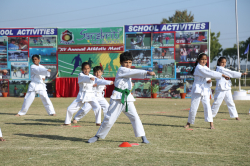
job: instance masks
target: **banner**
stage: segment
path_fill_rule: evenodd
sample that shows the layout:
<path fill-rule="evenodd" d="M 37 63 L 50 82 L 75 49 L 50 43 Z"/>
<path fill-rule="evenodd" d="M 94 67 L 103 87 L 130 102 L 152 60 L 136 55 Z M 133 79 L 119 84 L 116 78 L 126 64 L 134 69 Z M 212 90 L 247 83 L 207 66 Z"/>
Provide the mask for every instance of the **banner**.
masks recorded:
<path fill-rule="evenodd" d="M 57 29 L 55 28 L 22 28 L 18 29 L 20 28 L 15 28 L 11 29 L 5 28 L 7 29 L 0 29 L 0 36 L 31 36 L 48 35 L 57 35 Z"/>
<path fill-rule="evenodd" d="M 58 41 L 59 39 L 58 45 L 81 45 L 100 44 L 123 44 L 123 27 L 107 27 L 103 28 L 59 28 L 58 31 Z"/>
<path fill-rule="evenodd" d="M 130 32 L 159 32 L 176 31 L 185 31 L 202 30 L 209 30 L 209 22 L 204 22 L 200 23 L 180 23 L 166 24 L 162 24 L 144 25 L 125 25 L 125 33 Z"/>

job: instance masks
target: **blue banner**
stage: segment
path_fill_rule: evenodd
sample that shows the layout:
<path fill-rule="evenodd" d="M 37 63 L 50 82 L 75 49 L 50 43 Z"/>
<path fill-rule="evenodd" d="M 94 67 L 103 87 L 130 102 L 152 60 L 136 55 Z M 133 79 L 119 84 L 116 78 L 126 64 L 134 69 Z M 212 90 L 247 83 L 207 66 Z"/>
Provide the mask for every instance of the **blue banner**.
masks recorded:
<path fill-rule="evenodd" d="M 125 31 L 126 33 L 131 32 L 160 32 L 177 31 L 190 31 L 205 30 L 209 30 L 209 22 L 202 22 L 200 23 L 183 23 L 177 24 L 179 23 L 169 24 L 161 24 L 143 25 L 125 25 Z"/>
<path fill-rule="evenodd" d="M 30 36 L 47 35 L 57 35 L 57 28 L 23 28 L 21 29 L 0 29 L 0 36 Z"/>

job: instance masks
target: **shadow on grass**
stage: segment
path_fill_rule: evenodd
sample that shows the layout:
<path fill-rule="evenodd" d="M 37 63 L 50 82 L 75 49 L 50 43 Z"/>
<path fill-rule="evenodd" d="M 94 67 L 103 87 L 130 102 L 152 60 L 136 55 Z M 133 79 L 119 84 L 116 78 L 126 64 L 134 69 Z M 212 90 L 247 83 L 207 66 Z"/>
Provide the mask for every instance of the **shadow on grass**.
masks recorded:
<path fill-rule="evenodd" d="M 153 116 L 163 116 L 168 117 L 179 118 L 183 118 L 188 119 L 188 116 L 183 117 L 183 116 L 167 115 L 157 114 L 138 114 L 140 115 Z M 201 117 L 196 117 L 194 118 L 201 119 L 205 119 Z M 187 115 L 188 115 L 188 114 L 187 113 Z"/>
<path fill-rule="evenodd" d="M 20 125 L 42 125 L 47 126 L 45 125 L 52 126 L 59 126 L 56 124 L 51 124 L 37 123 L 4 123 L 7 124 Z"/>
<path fill-rule="evenodd" d="M 76 141 L 87 142 L 88 140 L 89 139 L 85 139 L 73 137 L 67 137 L 56 135 L 43 135 L 27 134 L 20 133 L 16 134 L 13 135 L 16 135 L 28 137 L 44 138 L 48 139 L 57 140 L 63 140 Z"/>
<path fill-rule="evenodd" d="M 18 113 L 0 113 L 0 114 L 7 115 L 16 115 Z"/>
<path fill-rule="evenodd" d="M 60 124 L 64 123 L 64 120 L 58 119 L 25 119 L 23 120 L 29 121 L 33 121 L 46 122 L 51 122 L 60 123 Z"/>

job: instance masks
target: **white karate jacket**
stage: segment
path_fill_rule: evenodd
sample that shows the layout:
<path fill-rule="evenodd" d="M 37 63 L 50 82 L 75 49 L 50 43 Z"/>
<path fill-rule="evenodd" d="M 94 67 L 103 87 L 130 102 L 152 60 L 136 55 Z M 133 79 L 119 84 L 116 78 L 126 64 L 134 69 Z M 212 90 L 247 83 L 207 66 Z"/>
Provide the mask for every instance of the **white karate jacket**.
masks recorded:
<path fill-rule="evenodd" d="M 104 97 L 104 93 L 102 92 L 104 92 L 104 88 L 107 87 L 104 85 L 110 85 L 110 84 L 112 81 L 105 80 L 102 76 L 102 79 L 95 78 L 95 80 L 97 84 L 97 86 L 95 87 L 93 87 L 93 89 L 95 93 L 96 98 L 102 98 Z"/>
<path fill-rule="evenodd" d="M 130 90 L 132 89 L 132 85 L 131 78 L 140 78 L 142 79 L 146 77 L 147 73 L 147 71 L 143 70 L 135 69 L 131 69 L 124 67 L 120 67 L 117 72 L 115 79 L 114 86 L 118 88 L 123 90 L 126 89 Z M 123 94 L 117 91 L 113 90 L 112 94 L 111 99 L 121 99 Z M 134 97 L 130 93 L 127 98 L 127 101 L 135 101 Z"/>
<path fill-rule="evenodd" d="M 231 80 L 227 80 L 223 77 L 219 79 L 216 79 L 216 89 L 214 90 L 231 90 L 231 84 L 232 86 Z M 217 66 L 217 67 L 216 71 L 226 75 L 230 77 L 231 78 L 240 78 L 242 74 L 242 73 L 234 71 L 232 71 L 221 66 Z"/>
<path fill-rule="evenodd" d="M 210 78 L 214 78 L 219 79 L 222 77 L 222 74 L 218 72 L 210 70 L 207 66 L 203 66 L 199 64 L 198 64 L 195 69 L 194 76 L 194 82 L 192 88 L 192 93 L 199 93 L 203 96 L 210 95 L 211 89 L 210 90 L 211 84 L 212 83 L 208 84 L 207 82 Z"/>
<path fill-rule="evenodd" d="M 31 83 L 29 85 L 28 91 L 34 91 L 47 90 L 46 88 L 46 84 L 44 83 L 42 78 L 45 78 L 45 76 L 49 77 L 50 76 L 50 72 L 46 71 L 49 69 L 47 69 L 43 66 L 39 64 L 39 66 L 33 64 L 32 66 L 31 64 L 31 73 L 30 71 L 31 77 Z"/>

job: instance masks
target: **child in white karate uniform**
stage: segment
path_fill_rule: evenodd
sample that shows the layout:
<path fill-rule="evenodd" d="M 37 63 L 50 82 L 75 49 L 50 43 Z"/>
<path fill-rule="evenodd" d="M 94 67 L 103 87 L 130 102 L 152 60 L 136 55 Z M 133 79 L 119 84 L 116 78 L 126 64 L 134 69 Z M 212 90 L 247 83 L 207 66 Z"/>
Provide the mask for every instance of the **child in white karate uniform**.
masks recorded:
<path fill-rule="evenodd" d="M 190 124 L 194 124 L 195 118 L 200 102 L 201 100 L 204 108 L 204 117 L 206 122 L 210 122 L 210 129 L 214 129 L 212 113 L 210 103 L 210 88 L 211 84 L 210 78 L 214 78 L 219 79 L 223 77 L 224 77 L 229 80 L 229 77 L 225 75 L 215 71 L 210 70 L 206 65 L 207 61 L 207 55 L 204 53 L 200 53 L 198 56 L 197 60 L 193 69 L 191 73 L 192 74 L 194 75 L 194 81 L 192 90 L 191 94 L 191 105 L 188 118 L 188 121 L 185 127 L 185 128 L 189 128 Z"/>
<path fill-rule="evenodd" d="M 103 76 L 102 78 L 103 71 L 102 67 L 98 66 L 97 66 L 93 68 L 94 75 L 97 77 L 96 80 L 98 79 L 97 84 L 97 86 L 93 87 L 93 89 L 95 93 L 96 98 L 101 107 L 102 111 L 103 110 L 104 116 L 104 118 L 108 110 L 109 104 L 105 98 L 104 97 L 104 93 L 105 85 L 112 85 L 113 83 L 113 81 L 104 80 Z M 86 115 L 92 108 L 90 104 L 88 103 L 84 103 L 84 105 L 77 113 L 74 118 L 73 123 L 77 123 L 77 121 L 78 121 Z M 100 126 L 101 124 L 101 111 L 100 113 L 95 115 L 99 116 L 95 118 L 99 121 L 97 121 L 96 126 Z M 101 80 L 103 85 L 98 85 L 101 83 L 99 83 Z"/>
<path fill-rule="evenodd" d="M 216 86 L 214 98 L 214 102 L 211 109 L 212 109 L 212 114 L 214 118 L 217 114 L 219 110 L 219 108 L 223 100 L 226 102 L 231 119 L 232 118 L 236 118 L 236 120 L 241 120 L 238 118 L 238 114 L 232 97 L 231 88 L 231 80 L 227 80 L 224 78 L 219 78 L 221 79 L 216 79 Z M 231 78 L 239 78 L 243 75 L 245 75 L 248 73 L 242 73 L 230 70 L 225 68 L 226 64 L 227 61 L 225 57 L 220 57 L 217 62 L 217 66 L 216 71 L 226 75 L 230 77 Z"/>
<path fill-rule="evenodd" d="M 36 93 L 39 94 L 39 95 L 46 110 L 49 116 L 56 116 L 55 111 L 51 101 L 48 96 L 46 86 L 43 81 L 45 78 L 45 76 L 48 76 L 49 78 L 51 70 L 49 69 L 47 69 L 43 66 L 38 63 L 40 63 L 40 59 L 39 55 L 33 55 L 32 57 L 33 65 L 31 65 L 31 82 L 30 82 L 28 90 L 24 99 L 24 101 L 21 110 L 14 116 L 21 116 L 26 114 L 28 110 L 35 98 Z"/>
<path fill-rule="evenodd" d="M 2 79 L 2 73 L 5 74 L 9 73 L 8 72 L 7 70 L 0 70 L 0 79 Z M 7 140 L 3 139 L 1 129 L 0 127 L 0 141 L 5 141 Z"/>
<path fill-rule="evenodd" d="M 98 123 L 99 117 L 98 115 L 100 114 L 101 108 L 95 96 L 95 94 L 93 90 L 93 86 L 95 83 L 95 77 L 89 73 L 91 69 L 90 70 L 90 65 L 88 62 L 84 62 L 83 64 L 82 62 L 82 74 L 81 72 L 78 76 L 79 92 L 76 99 L 75 99 L 67 109 L 66 117 L 63 126 L 71 126 L 71 120 L 74 113 L 78 111 L 82 106 L 83 108 L 84 103 L 89 103 L 93 109 L 95 114 L 96 119 L 96 123 Z M 96 80 L 97 82 L 98 84 L 98 80 Z"/>
<path fill-rule="evenodd" d="M 155 75 L 155 73 L 154 72 L 150 72 L 143 70 L 134 69 L 130 69 L 132 64 L 133 58 L 130 52 L 125 52 L 120 55 L 120 62 L 121 66 L 118 70 L 115 79 L 115 83 L 114 81 L 115 88 L 112 94 L 110 101 L 110 105 L 107 113 L 96 135 L 87 141 L 91 143 L 95 142 L 100 138 L 104 139 L 115 122 L 119 116 L 121 112 L 124 112 L 127 117 L 129 118 L 134 130 L 134 133 L 136 137 L 141 137 L 144 144 L 145 143 L 149 143 L 149 142 L 146 138 L 143 126 L 141 121 L 138 115 L 135 107 L 134 104 L 135 98 L 131 95 L 130 90 L 132 89 L 132 85 L 131 78 L 145 78 L 147 74 L 151 75 Z"/>

